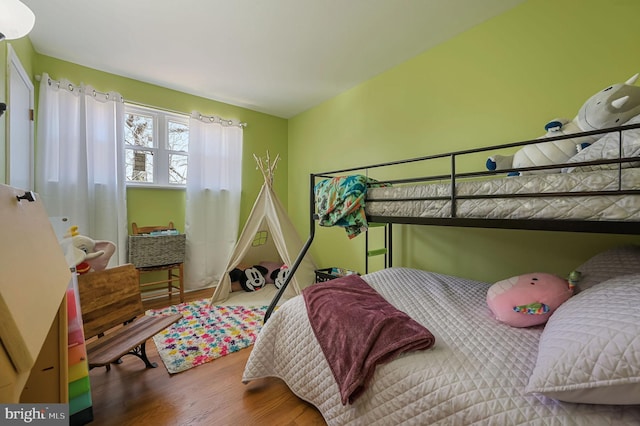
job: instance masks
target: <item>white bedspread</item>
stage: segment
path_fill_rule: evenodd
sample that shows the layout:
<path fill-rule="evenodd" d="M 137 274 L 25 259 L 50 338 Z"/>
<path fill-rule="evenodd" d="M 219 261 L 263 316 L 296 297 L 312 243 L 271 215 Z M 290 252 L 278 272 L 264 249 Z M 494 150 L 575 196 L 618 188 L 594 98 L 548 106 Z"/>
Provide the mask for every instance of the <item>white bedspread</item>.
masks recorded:
<path fill-rule="evenodd" d="M 392 362 L 378 367 L 370 387 L 353 405 L 342 406 L 337 385 L 310 327 L 302 295 L 291 299 L 277 310 L 260 332 L 244 371 L 243 382 L 269 376 L 282 378 L 294 393 L 318 407 L 329 425 L 553 425 L 621 425 L 640 424 L 640 406 L 617 406 L 562 403 L 542 397 L 524 395 L 524 390 L 535 363 L 542 327 L 519 329 L 498 323 L 491 316 L 485 301 L 488 284 L 405 268 L 393 268 L 363 276 L 366 280 L 390 302 L 428 328 L 436 337 L 435 346 L 431 350 L 406 354 Z"/>

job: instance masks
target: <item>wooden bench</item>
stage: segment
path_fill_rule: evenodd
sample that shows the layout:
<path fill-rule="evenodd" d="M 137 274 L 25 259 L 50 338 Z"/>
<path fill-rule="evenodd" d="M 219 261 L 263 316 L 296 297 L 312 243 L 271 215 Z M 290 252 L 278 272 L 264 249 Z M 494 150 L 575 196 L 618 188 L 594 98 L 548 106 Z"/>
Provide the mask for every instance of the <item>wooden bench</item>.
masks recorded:
<path fill-rule="evenodd" d="M 121 363 L 121 357 L 128 354 L 134 355 L 143 360 L 147 368 L 155 368 L 158 364 L 150 362 L 146 354 L 146 341 L 153 336 L 182 318 L 180 314 L 165 316 L 146 316 L 141 297 L 137 272 L 132 263 L 78 276 L 78 285 L 85 340 L 92 339 L 87 344 L 87 350 L 89 369 L 104 365 L 109 372 L 111 363 Z"/>

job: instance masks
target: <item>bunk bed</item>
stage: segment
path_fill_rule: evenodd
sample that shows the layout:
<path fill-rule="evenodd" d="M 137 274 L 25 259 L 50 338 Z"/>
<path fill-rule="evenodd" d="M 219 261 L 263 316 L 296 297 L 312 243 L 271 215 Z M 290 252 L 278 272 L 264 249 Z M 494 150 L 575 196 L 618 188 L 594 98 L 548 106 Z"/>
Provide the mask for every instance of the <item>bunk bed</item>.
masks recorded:
<path fill-rule="evenodd" d="M 244 383 L 271 375 L 283 379 L 295 394 L 316 406 L 329 424 L 640 424 L 640 346 L 636 337 L 640 332 L 640 318 L 629 303 L 640 303 L 640 248 L 633 246 L 600 253 L 576 268 L 583 273 L 583 290 L 568 301 L 562 315 L 553 315 L 547 326 L 515 328 L 494 320 L 485 302 L 490 284 L 426 271 L 393 267 L 361 277 L 386 300 L 433 333 L 436 342 L 432 349 L 401 354 L 391 362 L 379 365 L 362 395 L 352 403 L 345 403 L 333 373 L 315 336 L 303 296 L 292 298 L 273 312 L 288 282 L 277 293 L 265 316 L 265 323 L 245 368 Z M 640 234 L 640 137 L 640 124 L 633 124 L 584 134 L 597 134 L 617 150 L 600 149 L 601 159 L 578 154 L 565 164 L 492 171 L 463 171 L 466 156 L 478 156 L 531 144 L 577 136 L 571 134 L 339 170 L 310 174 L 310 235 L 292 268 L 291 276 L 313 242 L 317 222 L 324 220 L 315 196 L 318 183 L 358 173 L 369 186 L 363 194 L 363 214 L 369 222 L 623 234 Z M 436 174 L 394 178 L 377 170 L 392 166 L 405 170 L 436 170 Z M 445 160 L 451 165 L 448 173 L 437 173 L 438 167 L 412 165 Z M 626 341 L 608 341 L 619 334 L 632 337 Z M 602 377 L 602 369 L 615 373 L 615 377 Z M 579 378 L 570 377 L 575 370 L 583 373 Z M 571 383 L 556 383 L 569 375 Z M 522 176 L 505 176 L 512 171 Z M 593 364 L 582 369 L 581 362 Z M 620 365 L 628 366 L 620 373 Z"/>

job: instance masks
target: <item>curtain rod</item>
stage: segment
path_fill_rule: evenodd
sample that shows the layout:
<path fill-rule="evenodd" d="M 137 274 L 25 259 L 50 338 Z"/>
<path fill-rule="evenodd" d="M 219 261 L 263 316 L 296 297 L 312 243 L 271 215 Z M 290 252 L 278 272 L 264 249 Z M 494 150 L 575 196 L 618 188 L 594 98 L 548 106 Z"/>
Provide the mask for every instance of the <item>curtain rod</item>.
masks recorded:
<path fill-rule="evenodd" d="M 136 106 L 146 108 L 150 108 L 160 110 L 171 113 L 189 116 L 196 118 L 204 122 L 208 121 L 214 123 L 212 122 L 217 122 L 221 124 L 230 126 L 235 125 L 241 127 L 247 127 L 247 123 L 223 118 L 219 116 L 211 115 L 204 115 L 196 111 L 190 114 L 183 112 L 155 106 L 133 101 L 124 101 L 127 103 Z"/>
<path fill-rule="evenodd" d="M 208 116 L 198 112 L 188 113 L 150 105 L 139 102 L 126 100 L 120 94 L 120 100 L 121 102 L 130 104 L 135 106 L 159 110 L 170 113 L 194 117 L 204 122 L 208 121 L 208 122 L 231 126 L 235 125 L 242 128 L 247 127 L 247 123 L 223 118 L 215 115 Z M 93 91 L 93 96 L 102 95 L 108 99 L 110 95 L 107 93 L 94 90 Z M 72 83 L 69 83 L 66 89 L 72 91 L 81 87 Z M 49 78 L 48 85 L 57 84 L 60 88 L 60 81 Z M 37 81 L 41 81 L 42 77 L 41 75 L 36 75 L 35 78 Z"/>

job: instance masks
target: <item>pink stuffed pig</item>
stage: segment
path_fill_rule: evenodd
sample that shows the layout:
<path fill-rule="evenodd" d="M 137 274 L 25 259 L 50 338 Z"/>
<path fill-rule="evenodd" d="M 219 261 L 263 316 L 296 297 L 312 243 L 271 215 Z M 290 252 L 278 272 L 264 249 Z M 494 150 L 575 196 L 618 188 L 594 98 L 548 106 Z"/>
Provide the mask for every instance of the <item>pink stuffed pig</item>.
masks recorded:
<path fill-rule="evenodd" d="M 573 288 L 568 281 L 552 274 L 544 273 L 532 273 L 518 276 L 497 282 L 490 287 L 487 293 L 487 303 L 497 320 L 515 327 L 527 327 L 545 323 L 554 311 L 573 294 Z"/>

